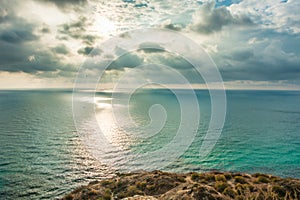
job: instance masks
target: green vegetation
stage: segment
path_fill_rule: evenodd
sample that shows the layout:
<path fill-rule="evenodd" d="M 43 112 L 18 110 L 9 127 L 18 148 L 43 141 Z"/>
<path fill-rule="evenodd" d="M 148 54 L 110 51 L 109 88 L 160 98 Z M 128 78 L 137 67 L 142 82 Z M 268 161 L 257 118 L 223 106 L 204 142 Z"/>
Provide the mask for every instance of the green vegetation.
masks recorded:
<path fill-rule="evenodd" d="M 227 187 L 228 187 L 230 186 L 226 183 L 222 182 L 216 182 L 214 186 L 214 187 L 217 191 L 222 193 Z"/>
<path fill-rule="evenodd" d="M 226 177 L 222 174 L 217 174 L 219 175 L 215 175 L 215 180 L 217 181 L 226 182 L 227 181 Z"/>
<path fill-rule="evenodd" d="M 288 193 L 287 192 L 284 187 L 278 185 L 274 185 L 273 187 L 272 185 L 272 191 L 280 197 L 286 197 L 284 196 Z"/>
<path fill-rule="evenodd" d="M 225 178 L 228 180 L 232 179 L 232 175 L 229 173 L 224 173 Z"/>
<path fill-rule="evenodd" d="M 197 173 L 192 173 L 191 178 L 191 179 L 195 181 L 200 179 L 200 175 Z"/>
<path fill-rule="evenodd" d="M 237 193 L 232 189 L 229 187 L 228 187 L 224 190 L 223 194 L 230 197 L 230 198 L 234 198 L 235 197 Z"/>
<path fill-rule="evenodd" d="M 269 183 L 270 182 L 268 178 L 264 176 L 258 176 L 257 181 L 261 183 Z"/>
<path fill-rule="evenodd" d="M 69 194 L 65 196 L 65 200 L 73 200 L 73 195 L 71 194 Z"/>
<path fill-rule="evenodd" d="M 246 179 L 244 177 L 240 176 L 235 176 L 234 179 L 236 183 L 240 183 L 243 184 L 247 183 Z"/>

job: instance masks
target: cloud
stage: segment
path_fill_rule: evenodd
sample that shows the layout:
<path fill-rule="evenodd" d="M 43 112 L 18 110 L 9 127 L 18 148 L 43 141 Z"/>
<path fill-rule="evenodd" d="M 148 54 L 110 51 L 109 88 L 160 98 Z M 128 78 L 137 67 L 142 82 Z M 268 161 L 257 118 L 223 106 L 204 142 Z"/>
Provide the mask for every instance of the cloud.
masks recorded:
<path fill-rule="evenodd" d="M 208 2 L 204 4 L 203 4 L 199 10 L 194 14 L 194 20 L 192 24 L 190 25 L 190 29 L 196 32 L 204 34 L 210 34 L 212 33 L 221 31 L 223 27 L 230 25 L 241 26 L 248 26 L 253 25 L 253 23 L 251 19 L 245 15 L 239 14 L 241 15 L 232 15 L 230 11 L 227 7 L 215 7 L 215 2 Z"/>
<path fill-rule="evenodd" d="M 127 52 L 121 48 L 116 48 L 112 55 L 102 55 L 102 49 L 92 49 L 104 38 L 121 33 L 123 38 L 131 38 L 130 34 L 123 33 L 129 30 L 153 27 L 170 29 L 185 34 L 197 43 L 203 45 L 209 52 L 221 71 L 224 80 L 233 82 L 244 81 L 259 81 L 263 83 L 270 81 L 285 82 L 300 82 L 300 50 L 299 46 L 300 38 L 300 18 L 299 11 L 300 2 L 296 0 L 278 1 L 243 0 L 219 1 L 215 3 L 211 1 L 175 1 L 171 3 L 167 1 L 148 1 L 146 6 L 141 0 L 111 1 L 83 0 L 38 0 L 16 1 L 2 0 L 0 11 L 0 71 L 5 71 L 13 73 L 23 72 L 40 77 L 72 77 L 76 70 L 76 66 L 80 65 L 86 58 L 90 59 L 102 57 L 97 63 L 90 63 L 90 69 L 94 70 L 100 65 L 107 64 L 109 59 L 115 59 L 107 71 L 109 75 L 113 76 L 140 65 L 154 63 L 170 66 L 177 70 L 193 82 L 197 82 L 201 78 L 189 63 L 179 56 L 171 54 L 157 44 L 151 43 L 142 43 L 136 52 Z M 106 33 L 100 28 L 106 24 L 113 27 L 112 33 Z M 99 27 L 99 15 L 104 22 Z M 193 55 L 193 50 L 190 50 L 189 55 Z M 163 73 L 157 70 L 158 75 Z"/>
<path fill-rule="evenodd" d="M 238 61 L 239 61 L 243 62 L 248 60 L 254 56 L 253 49 L 249 48 L 238 48 L 234 50 L 231 55 L 231 59 Z"/>
<path fill-rule="evenodd" d="M 64 44 L 61 44 L 53 48 L 53 51 L 58 54 L 65 54 L 63 55 L 68 54 L 70 53 L 68 49 Z"/>
<path fill-rule="evenodd" d="M 166 65 L 171 67 L 175 69 L 179 69 L 184 70 L 192 69 L 193 67 L 191 64 L 179 55 L 177 55 L 167 52 L 163 53 L 160 53 L 148 56 L 147 58 L 147 62 L 150 63 L 156 63 Z"/>
<path fill-rule="evenodd" d="M 9 11 L 1 9 L 0 12 L 0 41 L 11 43 L 21 43 L 29 41 L 37 40 L 38 36 L 33 33 L 34 29 L 35 29 L 35 25 L 31 23 L 24 19 L 17 16 L 12 12 L 14 11 Z"/>
<path fill-rule="evenodd" d="M 41 26 L 35 22 L 30 22 L 20 15 L 17 15 L 11 2 L 12 1 L 5 1 L 4 4 L 5 9 L 1 8 L 0 11 L 0 71 L 11 72 L 23 72 L 31 74 L 40 75 L 50 72 L 55 72 L 66 71 L 73 74 L 74 68 L 70 67 L 67 63 L 63 63 L 61 57 L 58 55 L 68 54 L 68 50 L 66 46 L 61 44 L 53 48 L 41 46 L 40 40 L 43 34 L 37 35 Z"/>
<path fill-rule="evenodd" d="M 45 34 L 46 33 L 50 33 L 51 32 L 49 28 L 45 27 L 44 26 L 41 30 L 41 32 Z"/>
<path fill-rule="evenodd" d="M 45 72 L 56 72 L 65 71 L 69 73 L 73 73 L 76 69 L 68 64 L 60 62 L 61 59 L 55 54 L 45 50 L 35 50 L 38 49 L 34 46 L 31 47 L 26 45 L 22 45 L 10 43 L 0 42 L 0 52 L 1 50 L 0 59 L 0 71 L 15 72 L 23 72 L 33 74 L 42 74 Z"/>
<path fill-rule="evenodd" d="M 183 28 L 178 24 L 174 24 L 170 23 L 169 24 L 165 24 L 164 23 L 163 28 L 165 28 L 170 30 L 179 31 Z"/>
<path fill-rule="evenodd" d="M 300 17 L 299 12 L 300 2 L 296 0 L 280 1 L 275 1 L 269 0 L 265 1 L 255 0 L 243 0 L 241 3 L 231 6 L 231 11 L 236 14 L 245 13 L 250 16 L 253 21 L 261 26 L 261 28 L 265 28 L 272 29 L 278 32 L 284 32 L 292 34 L 296 34 L 300 33 Z"/>
<path fill-rule="evenodd" d="M 134 53 L 129 52 L 127 53 L 121 55 L 123 56 L 118 57 L 112 62 L 108 69 L 109 70 L 113 69 L 118 70 L 123 70 L 125 68 L 133 68 L 142 64 L 143 64 L 144 59 L 143 58 L 138 56 L 138 55 Z"/>
<path fill-rule="evenodd" d="M 90 54 L 93 49 L 93 47 L 87 46 L 83 48 L 82 48 L 77 51 L 79 54 L 87 55 Z"/>
<path fill-rule="evenodd" d="M 32 33 L 32 31 L 18 27 L 19 28 L 14 28 L 6 30 L 1 31 L 0 38 L 1 41 L 12 43 L 20 43 L 28 41 L 31 41 L 37 39 L 38 37 Z"/>
<path fill-rule="evenodd" d="M 79 6 L 85 5 L 87 2 L 87 0 L 35 0 L 37 1 L 49 3 L 53 3 L 54 4 L 59 8 L 63 10 L 67 10 L 68 7 Z"/>
<path fill-rule="evenodd" d="M 175 31 L 180 31 L 187 26 L 185 25 L 187 24 L 185 24 L 179 21 L 182 21 L 178 19 L 176 20 L 172 19 L 174 20 L 169 19 L 164 21 L 163 21 L 161 25 L 161 27 L 167 29 Z"/>
<path fill-rule="evenodd" d="M 182 57 L 178 55 L 173 54 L 166 51 L 162 52 L 161 50 L 157 51 L 156 50 L 149 52 L 140 51 L 134 52 L 127 52 L 123 49 L 119 48 L 115 51 L 117 52 L 115 56 L 113 56 L 113 61 L 106 71 L 109 74 L 116 74 L 120 75 L 123 74 L 117 71 L 124 71 L 129 70 L 136 67 L 146 65 L 156 65 L 157 69 L 161 69 L 161 71 L 152 72 L 146 71 L 148 70 L 138 72 L 142 76 L 148 73 L 155 74 L 163 78 L 167 78 L 170 74 L 170 73 L 165 66 L 172 68 L 182 75 L 192 83 L 203 83 L 203 79 L 191 64 Z M 100 66 L 103 66 L 108 63 L 103 62 L 99 62 L 96 64 L 92 61 L 91 66 L 95 69 Z M 143 47 L 145 46 L 149 47 L 149 45 L 153 47 L 155 46 L 159 46 L 158 44 L 147 43 L 145 44 L 139 45 Z M 115 73 L 109 73 L 113 71 Z"/>
<path fill-rule="evenodd" d="M 224 81 L 251 81 L 251 83 L 256 81 L 263 82 L 273 82 L 300 83 L 300 51 L 298 43 L 300 42 L 299 31 L 296 21 L 300 18 L 294 8 L 298 6 L 299 2 L 291 0 L 283 3 L 271 1 L 255 1 L 244 0 L 238 4 L 234 4 L 226 8 L 222 7 L 214 8 L 216 7 L 205 8 L 210 12 L 202 13 L 197 13 L 200 22 L 198 28 L 201 27 L 196 33 L 205 34 L 215 33 L 206 40 L 206 45 L 217 46 L 218 51 L 212 51 L 211 54 L 213 58 L 220 70 Z M 229 26 L 244 25 L 242 29 L 229 29 L 224 27 Z M 212 17 L 214 12 L 218 12 L 218 16 L 224 16 L 219 20 L 212 20 L 219 17 Z M 211 22 L 215 25 L 210 26 Z M 220 21 L 216 24 L 214 21 Z M 203 24 L 200 19 L 204 20 Z"/>
<path fill-rule="evenodd" d="M 273 40 L 262 43 L 258 43 L 250 47 L 246 45 L 232 49 L 231 51 L 225 51 L 221 52 L 223 58 L 219 58 L 217 63 L 225 81 L 238 80 L 266 81 L 290 81 L 299 80 L 300 74 L 300 59 L 299 54 L 294 53 L 289 53 L 283 50 L 281 41 L 273 39 Z"/>
<path fill-rule="evenodd" d="M 164 48 L 159 45 L 160 44 L 147 42 L 145 43 L 143 43 L 139 45 L 139 51 L 141 51 L 145 53 L 153 53 L 164 52 L 165 50 Z"/>
<path fill-rule="evenodd" d="M 95 35 L 90 34 L 86 29 L 89 23 L 87 18 L 83 16 L 80 16 L 77 20 L 70 23 L 61 24 L 58 30 L 59 33 L 58 38 L 60 38 L 63 40 L 67 40 L 70 38 L 77 39 L 75 40 L 80 40 L 84 43 L 89 45 L 93 45 L 95 41 L 98 37 Z"/>

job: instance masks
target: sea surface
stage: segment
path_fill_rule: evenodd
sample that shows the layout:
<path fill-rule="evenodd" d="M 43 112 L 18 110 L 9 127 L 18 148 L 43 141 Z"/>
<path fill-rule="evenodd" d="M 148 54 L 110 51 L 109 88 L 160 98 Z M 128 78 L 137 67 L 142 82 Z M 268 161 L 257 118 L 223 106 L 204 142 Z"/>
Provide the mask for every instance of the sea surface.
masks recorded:
<path fill-rule="evenodd" d="M 114 143 L 126 146 L 126 151 L 141 152 L 150 151 L 164 147 L 175 135 L 181 120 L 180 103 L 171 91 L 162 89 L 157 90 L 149 89 L 136 92 L 130 99 L 130 115 L 137 125 L 143 126 L 149 123 L 149 110 L 151 106 L 159 104 L 164 107 L 167 117 L 164 127 L 156 134 L 143 140 L 131 140 L 130 136 L 134 135 L 134 129 L 128 129 L 133 132 L 123 136 L 118 127 L 112 127 L 113 119 L 109 115 L 112 111 L 111 103 L 114 97 L 108 92 L 100 92 L 96 93 L 94 102 L 86 101 L 87 106 L 91 104 L 95 105 L 95 112 L 83 114 L 86 123 L 85 132 L 77 131 L 73 118 L 72 105 L 72 92 L 60 90 L 0 91 L 0 199 L 55 199 L 71 191 L 75 188 L 94 180 L 112 176 L 118 168 L 113 166 L 106 161 L 126 154 L 115 152 L 111 158 L 108 154 L 104 161 L 91 152 L 88 138 L 98 137 L 91 135 L 95 132 L 88 124 L 89 116 L 95 115 L 101 127 L 109 139 Z M 286 177 L 293 177 L 300 178 L 300 91 L 226 91 L 227 101 L 227 108 L 225 124 L 219 139 L 210 154 L 204 158 L 199 158 L 199 150 L 208 126 L 211 116 L 211 100 L 208 92 L 204 90 L 195 90 L 200 110 L 200 120 L 199 127 L 191 145 L 176 161 L 169 164 L 163 170 L 178 172 L 220 170 L 225 171 L 237 171 L 249 173 L 261 172 Z M 149 163 L 145 160 L 145 167 Z M 187 94 L 186 98 L 190 98 Z"/>

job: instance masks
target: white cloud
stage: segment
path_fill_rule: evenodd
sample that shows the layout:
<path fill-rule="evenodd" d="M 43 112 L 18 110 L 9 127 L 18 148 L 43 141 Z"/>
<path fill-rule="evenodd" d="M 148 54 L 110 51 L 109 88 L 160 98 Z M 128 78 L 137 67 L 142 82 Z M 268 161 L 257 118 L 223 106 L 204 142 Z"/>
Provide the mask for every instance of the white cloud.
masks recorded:
<path fill-rule="evenodd" d="M 248 18 L 245 14 L 241 13 L 233 15 L 227 7 L 220 7 L 216 8 L 215 6 L 215 2 L 209 2 L 204 4 L 197 10 L 193 16 L 193 24 L 189 27 L 193 30 L 200 33 L 206 34 L 210 34 L 216 32 L 221 31 L 223 27 L 231 25 L 231 26 L 235 25 L 236 26 L 250 26 L 253 24 L 250 18 Z"/>
<path fill-rule="evenodd" d="M 278 0 L 268 0 L 264 1 L 256 0 L 245 0 L 238 4 L 234 4 L 229 8 L 231 12 L 236 14 L 245 13 L 252 18 L 253 21 L 260 25 L 264 28 L 268 28 L 273 29 L 279 32 L 285 32 L 295 34 L 300 33 L 300 17 L 299 13 L 300 5 L 300 1 L 294 0 L 289 0 L 285 2 Z"/>

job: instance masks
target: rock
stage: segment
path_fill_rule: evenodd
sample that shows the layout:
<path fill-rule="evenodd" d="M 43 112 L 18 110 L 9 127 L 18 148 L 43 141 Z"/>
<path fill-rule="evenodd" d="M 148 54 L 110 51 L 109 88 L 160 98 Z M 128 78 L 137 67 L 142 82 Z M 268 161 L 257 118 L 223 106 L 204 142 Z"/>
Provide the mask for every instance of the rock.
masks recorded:
<path fill-rule="evenodd" d="M 146 196 L 136 195 L 132 197 L 123 198 L 122 200 L 157 200 L 157 198 L 150 196 Z"/>

